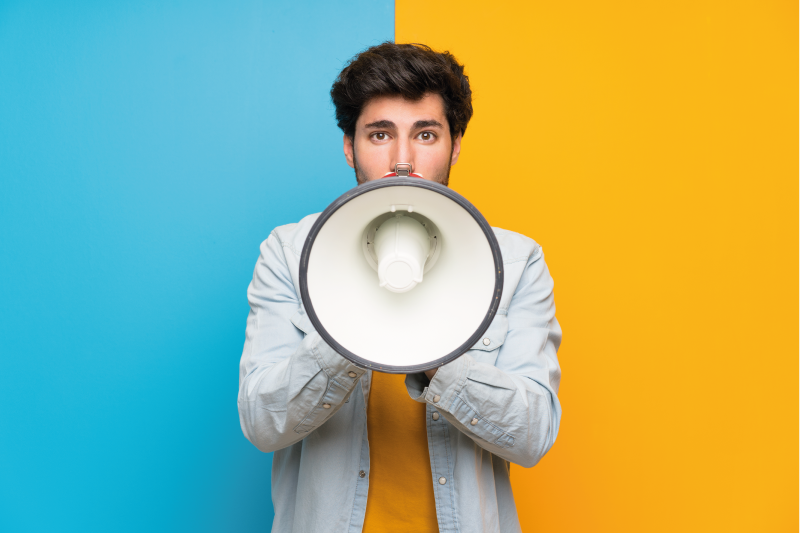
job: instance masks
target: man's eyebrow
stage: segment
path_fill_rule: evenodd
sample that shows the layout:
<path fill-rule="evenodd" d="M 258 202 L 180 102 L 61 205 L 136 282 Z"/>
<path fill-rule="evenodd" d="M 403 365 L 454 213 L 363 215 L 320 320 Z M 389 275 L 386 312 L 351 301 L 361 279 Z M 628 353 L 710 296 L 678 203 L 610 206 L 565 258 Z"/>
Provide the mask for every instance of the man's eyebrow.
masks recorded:
<path fill-rule="evenodd" d="M 413 129 L 418 129 L 422 128 L 435 127 L 443 128 L 443 125 L 438 121 L 431 119 L 426 120 L 419 120 L 414 123 Z"/>
<path fill-rule="evenodd" d="M 396 129 L 396 124 L 390 120 L 384 119 L 369 123 L 364 126 L 366 128 L 373 128 Z M 442 124 L 436 120 L 432 119 L 428 119 L 424 120 L 419 120 L 414 123 L 413 129 L 417 129 L 433 127 L 443 128 Z"/>
<path fill-rule="evenodd" d="M 389 120 L 379 120 L 365 125 L 365 128 L 382 128 L 389 129 L 396 128 L 395 123 Z"/>

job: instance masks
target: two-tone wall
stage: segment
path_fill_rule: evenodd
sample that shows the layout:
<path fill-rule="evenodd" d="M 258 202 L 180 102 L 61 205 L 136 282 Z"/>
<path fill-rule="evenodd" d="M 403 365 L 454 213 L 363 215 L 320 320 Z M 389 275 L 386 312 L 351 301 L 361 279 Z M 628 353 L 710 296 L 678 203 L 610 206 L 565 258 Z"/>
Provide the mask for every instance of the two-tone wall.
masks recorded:
<path fill-rule="evenodd" d="M 533 469 L 514 468 L 512 478 L 524 531 L 798 531 L 798 103 L 797 5 L 784 2 L 426 2 L 402 0 L 369 2 L 5 2 L 0 5 L 0 532 L 71 531 L 267 531 L 271 522 L 270 461 L 242 437 L 234 402 L 247 308 L 245 293 L 261 242 L 272 228 L 321 209 L 355 182 L 344 158 L 327 91 L 346 60 L 366 46 L 390 39 L 448 49 L 468 66 L 476 109 L 450 184 L 474 203 L 493 225 L 527 234 L 542 244 L 556 284 L 557 313 L 564 329 L 561 434 L 551 453 Z"/>

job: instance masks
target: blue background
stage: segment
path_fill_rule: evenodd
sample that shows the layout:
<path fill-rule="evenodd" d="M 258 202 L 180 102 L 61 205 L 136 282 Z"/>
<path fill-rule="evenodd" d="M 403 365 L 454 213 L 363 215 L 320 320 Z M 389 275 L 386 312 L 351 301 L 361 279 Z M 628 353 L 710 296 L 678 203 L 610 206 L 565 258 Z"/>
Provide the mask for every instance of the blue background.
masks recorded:
<path fill-rule="evenodd" d="M 356 182 L 346 165 L 328 94 L 332 80 L 350 57 L 369 45 L 393 38 L 394 2 L 378 1 L 326 2 L 0 2 L 0 514 L 0 531 L 268 531 L 271 525 L 270 456 L 257 451 L 241 434 L 236 407 L 238 370 L 248 309 L 246 293 L 260 245 L 272 228 L 320 210 Z"/>

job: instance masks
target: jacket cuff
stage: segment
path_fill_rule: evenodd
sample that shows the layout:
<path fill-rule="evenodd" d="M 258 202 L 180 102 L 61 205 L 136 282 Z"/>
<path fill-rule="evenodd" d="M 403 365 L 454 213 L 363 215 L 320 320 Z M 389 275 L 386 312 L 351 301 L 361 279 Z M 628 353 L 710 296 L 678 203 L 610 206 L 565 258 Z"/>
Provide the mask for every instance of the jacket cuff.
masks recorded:
<path fill-rule="evenodd" d="M 319 365 L 328 377 L 327 387 L 322 397 L 317 404 L 313 406 L 300 423 L 294 428 L 297 433 L 307 433 L 318 427 L 342 406 L 347 400 L 350 394 L 359 382 L 361 377 L 366 371 L 359 368 L 336 352 L 316 333 L 317 339 L 312 343 L 311 352 Z"/>
<path fill-rule="evenodd" d="M 421 403 L 427 403 L 447 411 L 464 386 L 469 369 L 473 362 L 472 356 L 465 354 L 455 360 L 439 368 L 430 383 L 424 373 L 410 374 L 406 376 L 405 384 L 410 397 L 414 400 Z"/>

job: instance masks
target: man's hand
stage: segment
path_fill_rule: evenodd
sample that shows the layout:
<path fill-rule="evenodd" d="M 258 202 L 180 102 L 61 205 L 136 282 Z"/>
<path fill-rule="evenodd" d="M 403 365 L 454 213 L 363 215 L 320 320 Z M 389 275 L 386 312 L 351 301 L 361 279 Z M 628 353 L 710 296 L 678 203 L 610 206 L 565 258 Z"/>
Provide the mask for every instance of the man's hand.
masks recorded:
<path fill-rule="evenodd" d="M 434 376 L 438 370 L 438 368 L 430 370 L 424 372 L 426 376 L 427 376 L 429 380 L 432 380 Z"/>

